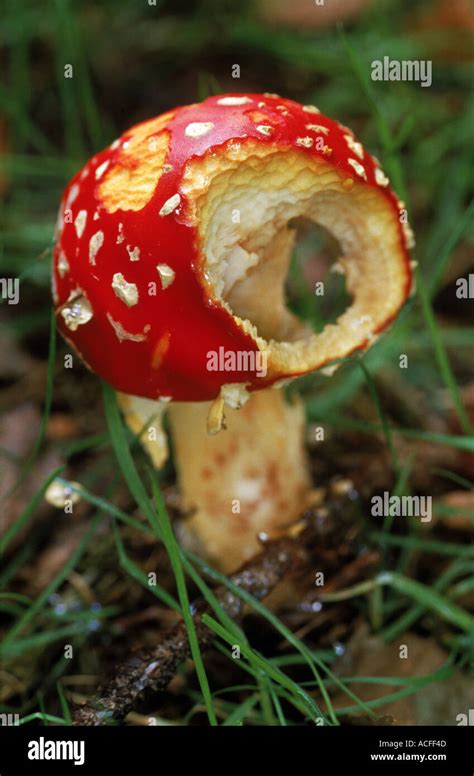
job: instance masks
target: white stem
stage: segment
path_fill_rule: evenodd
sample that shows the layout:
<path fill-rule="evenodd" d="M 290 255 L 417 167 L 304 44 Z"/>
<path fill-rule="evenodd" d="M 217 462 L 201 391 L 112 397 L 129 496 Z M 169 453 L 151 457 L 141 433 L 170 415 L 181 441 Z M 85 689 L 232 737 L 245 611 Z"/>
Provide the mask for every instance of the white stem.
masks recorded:
<path fill-rule="evenodd" d="M 305 508 L 310 488 L 310 481 L 304 447 L 304 412 L 300 401 L 290 406 L 280 390 L 268 389 L 253 393 L 241 410 L 225 410 L 225 429 L 215 435 L 209 435 L 206 430 L 209 403 L 172 403 L 169 408 L 172 435 L 180 485 L 186 508 L 195 510 L 185 523 L 184 542 L 209 558 L 224 571 L 232 571 L 259 549 L 258 535 L 263 532 L 271 538 L 284 534 Z"/>

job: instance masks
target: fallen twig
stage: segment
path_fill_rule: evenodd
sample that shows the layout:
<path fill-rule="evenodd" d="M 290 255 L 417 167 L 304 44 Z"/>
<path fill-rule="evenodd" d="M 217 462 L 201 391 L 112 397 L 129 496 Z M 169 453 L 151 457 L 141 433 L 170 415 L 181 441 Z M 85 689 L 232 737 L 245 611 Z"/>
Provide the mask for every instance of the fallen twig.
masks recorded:
<path fill-rule="evenodd" d="M 111 679 L 99 688 L 94 699 L 83 706 L 73 708 L 73 725 L 95 726 L 105 724 L 107 720 L 123 718 L 132 707 L 139 694 L 148 687 L 159 690 L 165 689 L 181 663 L 190 656 L 190 647 L 184 622 L 180 621 L 176 626 L 166 632 L 154 648 L 141 649 L 115 668 Z M 298 567 L 305 557 L 304 547 L 298 539 L 285 538 L 267 543 L 261 553 L 255 556 L 230 577 L 231 581 L 241 589 L 250 593 L 259 600 L 266 598 L 289 571 Z M 244 614 L 245 604 L 243 600 L 229 591 L 226 587 L 220 586 L 213 592 L 226 614 L 236 620 Z M 211 612 L 209 606 L 200 599 L 193 606 L 195 626 L 201 648 L 209 647 L 215 635 L 202 623 L 202 614 Z"/>

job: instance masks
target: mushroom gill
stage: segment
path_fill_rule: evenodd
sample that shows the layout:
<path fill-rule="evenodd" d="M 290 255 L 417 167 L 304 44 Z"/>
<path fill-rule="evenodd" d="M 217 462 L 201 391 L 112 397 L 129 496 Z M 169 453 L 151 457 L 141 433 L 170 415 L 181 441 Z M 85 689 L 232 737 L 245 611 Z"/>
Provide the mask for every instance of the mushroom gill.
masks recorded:
<path fill-rule="evenodd" d="M 298 373 L 318 368 L 369 344 L 385 324 L 395 316 L 406 298 L 406 273 L 398 258 L 400 254 L 400 226 L 393 208 L 381 191 L 357 182 L 328 162 L 296 150 L 280 150 L 249 141 L 230 145 L 221 151 L 189 163 L 182 188 L 191 201 L 191 207 L 199 225 L 203 277 L 217 300 L 231 311 L 240 327 L 254 336 L 259 348 L 267 351 L 270 371 Z M 304 217 L 326 228 L 340 243 L 343 253 L 340 262 L 352 303 L 335 322 L 316 334 L 290 312 L 285 305 L 284 286 L 294 241 L 294 232 L 287 223 L 298 217 Z"/>

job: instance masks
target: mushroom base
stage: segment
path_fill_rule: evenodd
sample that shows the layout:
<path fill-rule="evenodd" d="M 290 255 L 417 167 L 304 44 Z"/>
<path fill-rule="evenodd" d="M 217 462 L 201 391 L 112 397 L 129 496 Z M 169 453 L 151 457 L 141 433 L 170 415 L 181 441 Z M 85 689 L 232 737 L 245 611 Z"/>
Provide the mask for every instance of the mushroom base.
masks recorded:
<path fill-rule="evenodd" d="M 192 512 L 183 523 L 180 537 L 183 544 L 209 559 L 224 572 L 232 571 L 259 550 L 259 534 L 274 538 L 291 530 L 291 525 L 306 507 L 310 485 L 310 481 L 304 446 L 304 414 L 302 403 L 288 404 L 280 390 L 268 389 L 253 393 L 245 406 L 239 410 L 226 410 L 225 429 L 213 437 L 205 431 L 210 403 L 175 403 L 168 407 L 180 485 L 186 507 Z"/>

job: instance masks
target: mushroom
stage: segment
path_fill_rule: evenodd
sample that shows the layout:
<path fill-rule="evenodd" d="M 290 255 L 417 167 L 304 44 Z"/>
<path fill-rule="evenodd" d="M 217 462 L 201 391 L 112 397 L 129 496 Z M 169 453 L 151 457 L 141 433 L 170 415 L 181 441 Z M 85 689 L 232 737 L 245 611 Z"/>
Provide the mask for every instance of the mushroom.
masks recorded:
<path fill-rule="evenodd" d="M 161 420 L 168 411 L 181 492 L 188 512 L 181 539 L 228 572 L 258 550 L 260 536 L 276 537 L 288 531 L 308 502 L 311 486 L 304 444 L 304 416 L 301 402 L 288 403 L 280 389 L 286 381 L 337 362 L 350 354 L 367 349 L 396 316 L 413 287 L 409 253 L 413 235 L 399 216 L 400 204 L 378 164 L 347 128 L 321 114 L 316 107 L 268 94 L 224 94 L 178 109 L 135 126 L 88 162 L 67 187 L 61 203 L 54 256 L 53 292 L 59 329 L 89 367 L 116 389 L 128 426 L 137 431 L 150 424 L 141 440 L 158 469 L 169 454 Z M 296 232 L 288 224 L 299 215 L 323 226 L 338 239 L 344 254 L 339 262 L 353 303 L 336 321 L 316 334 L 285 307 L 284 285 Z"/>

